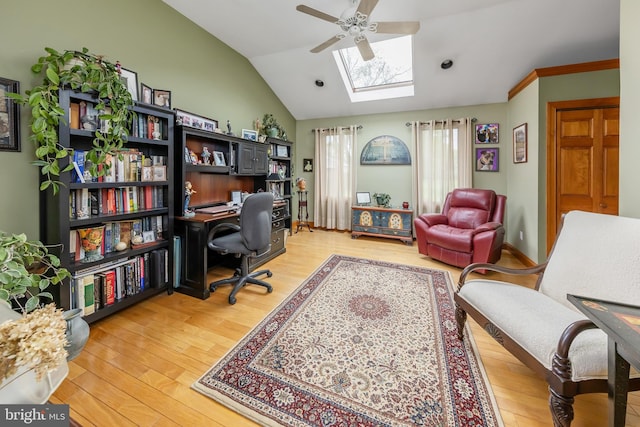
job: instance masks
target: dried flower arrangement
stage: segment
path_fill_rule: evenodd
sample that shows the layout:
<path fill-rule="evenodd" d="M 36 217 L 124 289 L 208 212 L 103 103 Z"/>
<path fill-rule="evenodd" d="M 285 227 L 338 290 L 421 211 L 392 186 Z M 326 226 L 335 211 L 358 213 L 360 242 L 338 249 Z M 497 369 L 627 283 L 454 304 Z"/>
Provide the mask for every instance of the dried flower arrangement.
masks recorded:
<path fill-rule="evenodd" d="M 46 373 L 61 365 L 66 360 L 67 354 L 65 347 L 67 341 L 65 335 L 67 325 L 64 319 L 62 310 L 56 309 L 55 304 L 50 304 L 26 314 L 15 320 L 10 320 L 0 324 L 0 382 L 3 382 L 17 372 L 19 368 L 25 366 L 28 370 L 33 369 L 38 380 L 42 379 Z"/>

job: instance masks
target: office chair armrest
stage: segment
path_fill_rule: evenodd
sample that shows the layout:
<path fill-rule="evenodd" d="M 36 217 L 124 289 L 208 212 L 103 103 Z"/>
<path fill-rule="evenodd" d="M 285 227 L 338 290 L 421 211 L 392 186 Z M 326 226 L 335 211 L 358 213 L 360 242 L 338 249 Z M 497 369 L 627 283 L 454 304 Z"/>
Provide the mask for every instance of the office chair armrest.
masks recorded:
<path fill-rule="evenodd" d="M 220 223 L 213 227 L 209 232 L 207 240 L 207 245 L 210 249 L 219 251 L 223 249 L 216 246 L 212 244 L 213 238 L 214 240 L 215 235 L 222 231 L 230 229 L 235 232 L 239 232 L 241 227 L 237 224 L 229 223 Z"/>

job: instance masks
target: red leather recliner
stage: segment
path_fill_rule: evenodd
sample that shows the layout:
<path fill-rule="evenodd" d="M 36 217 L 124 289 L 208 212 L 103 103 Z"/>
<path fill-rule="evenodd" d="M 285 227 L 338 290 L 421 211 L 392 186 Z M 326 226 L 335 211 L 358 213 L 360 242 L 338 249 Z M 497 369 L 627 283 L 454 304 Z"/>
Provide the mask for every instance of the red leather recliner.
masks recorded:
<path fill-rule="evenodd" d="M 475 262 L 494 263 L 500 260 L 505 231 L 503 225 L 503 220 L 506 202 L 506 195 L 497 195 L 493 190 L 471 189 L 457 189 L 448 194 L 441 214 L 423 214 L 417 217 L 414 221 L 419 252 L 439 261 L 462 268 Z"/>

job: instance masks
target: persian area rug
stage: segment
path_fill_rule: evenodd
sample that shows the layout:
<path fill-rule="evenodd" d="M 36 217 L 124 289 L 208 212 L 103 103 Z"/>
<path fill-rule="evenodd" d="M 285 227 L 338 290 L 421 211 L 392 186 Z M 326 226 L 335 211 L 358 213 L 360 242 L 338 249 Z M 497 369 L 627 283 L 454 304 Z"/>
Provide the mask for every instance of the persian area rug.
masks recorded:
<path fill-rule="evenodd" d="M 449 272 L 337 255 L 333 255 L 243 339 L 193 385 L 195 389 L 262 425 L 307 426 L 503 426 L 500 415 L 473 343 L 466 333 L 464 342 L 457 339 L 451 278 Z"/>

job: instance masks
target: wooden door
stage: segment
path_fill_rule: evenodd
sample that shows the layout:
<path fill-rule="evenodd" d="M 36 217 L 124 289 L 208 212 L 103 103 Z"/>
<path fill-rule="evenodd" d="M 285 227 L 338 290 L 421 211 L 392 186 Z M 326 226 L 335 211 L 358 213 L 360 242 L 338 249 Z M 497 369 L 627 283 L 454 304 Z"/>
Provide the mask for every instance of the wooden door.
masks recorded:
<path fill-rule="evenodd" d="M 547 252 L 550 250 L 561 222 L 561 216 L 571 210 L 579 210 L 618 215 L 619 151 L 619 115 L 618 98 L 606 98 L 611 101 L 599 100 L 572 101 L 565 103 L 553 103 L 553 120 L 548 122 L 552 136 L 548 141 L 547 197 L 548 204 L 547 219 Z"/>

